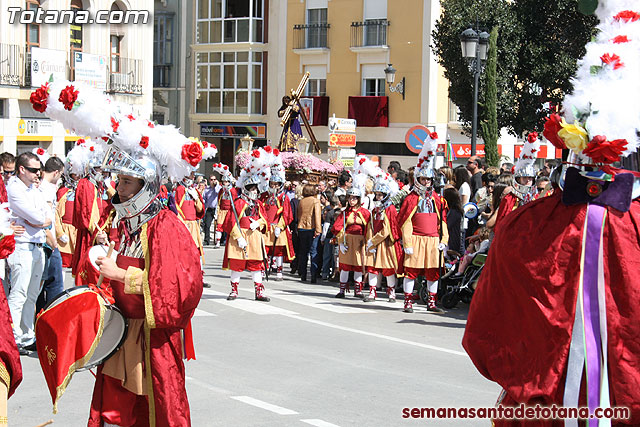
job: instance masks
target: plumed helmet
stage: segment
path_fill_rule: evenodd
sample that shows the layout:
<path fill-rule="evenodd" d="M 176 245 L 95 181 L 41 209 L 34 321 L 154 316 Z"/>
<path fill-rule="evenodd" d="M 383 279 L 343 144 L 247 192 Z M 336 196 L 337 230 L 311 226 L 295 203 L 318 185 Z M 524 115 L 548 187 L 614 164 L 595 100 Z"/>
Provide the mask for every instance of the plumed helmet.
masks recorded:
<path fill-rule="evenodd" d="M 363 197 L 363 192 L 361 188 L 355 187 L 351 187 L 347 192 L 347 196 L 353 196 L 361 198 Z"/>

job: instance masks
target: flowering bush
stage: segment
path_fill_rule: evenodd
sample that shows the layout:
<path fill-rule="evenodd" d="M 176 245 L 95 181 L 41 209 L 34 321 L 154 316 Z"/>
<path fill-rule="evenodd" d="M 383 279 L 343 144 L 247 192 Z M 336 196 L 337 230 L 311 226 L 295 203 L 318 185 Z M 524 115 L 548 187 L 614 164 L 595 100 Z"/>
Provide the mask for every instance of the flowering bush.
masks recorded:
<path fill-rule="evenodd" d="M 280 155 L 282 159 L 283 165 L 286 169 L 292 169 L 302 173 L 319 172 L 324 172 L 334 174 L 339 174 L 344 168 L 343 164 L 339 161 L 338 161 L 333 164 L 326 162 L 311 154 L 307 154 L 296 152 L 281 152 Z M 249 164 L 250 156 L 248 153 L 241 153 L 236 156 L 236 163 L 240 168 L 244 168 Z"/>

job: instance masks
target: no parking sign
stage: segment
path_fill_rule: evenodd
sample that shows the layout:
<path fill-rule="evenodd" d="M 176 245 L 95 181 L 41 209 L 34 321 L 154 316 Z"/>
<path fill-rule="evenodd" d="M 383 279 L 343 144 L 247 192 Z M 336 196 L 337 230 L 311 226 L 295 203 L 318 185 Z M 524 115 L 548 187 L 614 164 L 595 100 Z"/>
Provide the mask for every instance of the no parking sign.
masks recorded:
<path fill-rule="evenodd" d="M 423 125 L 417 125 L 410 128 L 407 132 L 405 136 L 405 143 L 408 149 L 414 153 L 419 154 L 423 146 L 424 142 L 428 137 L 431 132 L 435 132 L 435 126 L 427 127 Z"/>

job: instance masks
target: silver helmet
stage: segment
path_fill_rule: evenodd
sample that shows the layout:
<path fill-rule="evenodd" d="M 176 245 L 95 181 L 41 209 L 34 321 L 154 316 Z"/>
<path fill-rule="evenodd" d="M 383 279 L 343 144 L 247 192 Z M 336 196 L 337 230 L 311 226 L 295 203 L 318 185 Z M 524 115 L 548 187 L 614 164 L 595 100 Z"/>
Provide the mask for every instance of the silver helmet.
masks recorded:
<path fill-rule="evenodd" d="M 260 175 L 254 174 L 246 177 L 243 183 L 243 194 L 247 199 L 252 200 L 256 200 L 259 196 L 259 192 L 257 188 L 251 191 L 247 188 L 253 185 L 259 186 L 261 182 Z"/>
<path fill-rule="evenodd" d="M 433 181 L 435 177 L 435 173 L 433 169 L 429 167 L 424 167 L 416 170 L 414 174 L 414 185 L 413 190 L 422 197 L 426 197 L 427 193 L 431 191 L 433 187 Z M 426 185 L 421 185 L 419 178 L 427 178 L 432 181 Z"/>
<path fill-rule="evenodd" d="M 383 200 L 375 200 L 375 205 L 379 207 L 385 207 L 390 198 L 391 190 L 388 184 L 385 180 L 377 180 L 374 185 L 373 190 L 374 193 L 383 193 L 384 195 Z"/>
<path fill-rule="evenodd" d="M 69 157 L 67 157 L 64 162 L 64 166 L 63 175 L 65 179 L 66 184 L 68 188 L 75 189 L 77 185 L 78 181 L 78 180 L 73 178 L 72 175 L 74 174 L 72 165 Z"/>
<path fill-rule="evenodd" d="M 279 173 L 281 168 L 277 167 L 271 168 L 270 183 L 274 182 L 280 184 L 276 187 L 272 187 L 269 184 L 268 190 L 270 194 L 278 194 L 282 192 L 284 188 L 285 180 L 284 174 Z"/>
<path fill-rule="evenodd" d="M 351 187 L 347 192 L 347 196 L 353 196 L 361 198 L 363 197 L 363 191 L 359 188 L 355 187 Z"/>
<path fill-rule="evenodd" d="M 535 185 L 535 181 L 536 173 L 534 166 L 530 164 L 515 171 L 512 180 L 512 185 L 514 189 L 521 197 L 532 192 Z M 532 179 L 532 185 L 519 184 L 518 179 L 523 177 L 528 177 Z"/>
<path fill-rule="evenodd" d="M 121 202 L 117 193 L 112 199 L 112 203 L 120 219 L 124 220 L 129 232 L 133 232 L 155 216 L 162 209 L 162 204 L 158 197 L 162 180 L 162 170 L 157 160 L 143 153 L 131 155 L 121 150 L 113 144 L 109 149 L 102 164 L 102 170 L 113 173 L 132 176 L 143 180 L 144 184 L 141 190 L 134 196 L 125 202 Z"/>

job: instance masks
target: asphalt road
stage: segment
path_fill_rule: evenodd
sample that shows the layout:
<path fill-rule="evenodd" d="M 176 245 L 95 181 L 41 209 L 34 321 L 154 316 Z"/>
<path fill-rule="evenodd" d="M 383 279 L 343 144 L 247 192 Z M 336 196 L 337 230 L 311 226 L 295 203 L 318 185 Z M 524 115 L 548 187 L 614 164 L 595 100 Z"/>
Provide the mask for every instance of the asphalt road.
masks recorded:
<path fill-rule="evenodd" d="M 197 360 L 186 363 L 187 385 L 193 426 L 354 426 L 437 425 L 490 425 L 489 420 L 438 420 L 403 418 L 403 408 L 446 407 L 489 407 L 495 404 L 500 388 L 484 378 L 477 372 L 461 346 L 467 312 L 465 303 L 441 315 L 428 313 L 424 306 L 417 306 L 413 314 L 403 313 L 401 299 L 394 304 L 388 303 L 384 294 L 374 303 L 365 303 L 350 296 L 343 300 L 332 298 L 337 291 L 336 283 L 304 284 L 285 273 L 283 282 L 265 282 L 271 303 L 253 301 L 253 286 L 248 275 L 243 276 L 237 301 L 225 301 L 229 290 L 229 273 L 221 269 L 222 249 L 206 248 L 205 281 L 213 287 L 205 290 L 193 321 Z M 53 418 L 54 426 L 86 426 L 94 378 L 90 372 L 76 373 L 58 405 L 58 414 L 53 415 L 51 400 L 36 356 L 22 356 L 24 381 L 9 402 L 9 418 L 11 426 L 32 427 Z"/>

